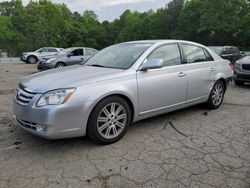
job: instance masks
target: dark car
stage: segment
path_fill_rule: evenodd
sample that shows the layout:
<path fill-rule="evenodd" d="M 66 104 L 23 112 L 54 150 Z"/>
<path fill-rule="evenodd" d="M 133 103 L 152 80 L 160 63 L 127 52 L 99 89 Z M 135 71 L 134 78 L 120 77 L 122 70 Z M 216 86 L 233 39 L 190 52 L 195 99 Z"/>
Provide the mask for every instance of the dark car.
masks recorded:
<path fill-rule="evenodd" d="M 234 65 L 236 61 L 242 58 L 242 56 L 238 47 L 232 46 L 210 46 L 212 47 L 208 47 L 211 49 L 224 59 L 227 59 L 228 60 Z"/>
<path fill-rule="evenodd" d="M 234 68 L 234 76 L 233 74 L 234 81 L 236 85 L 242 85 L 246 82 L 250 82 L 250 56 L 247 56 L 237 61 L 236 62 Z"/>
<path fill-rule="evenodd" d="M 242 51 L 240 52 L 243 57 L 248 56 L 250 56 L 250 51 Z"/>

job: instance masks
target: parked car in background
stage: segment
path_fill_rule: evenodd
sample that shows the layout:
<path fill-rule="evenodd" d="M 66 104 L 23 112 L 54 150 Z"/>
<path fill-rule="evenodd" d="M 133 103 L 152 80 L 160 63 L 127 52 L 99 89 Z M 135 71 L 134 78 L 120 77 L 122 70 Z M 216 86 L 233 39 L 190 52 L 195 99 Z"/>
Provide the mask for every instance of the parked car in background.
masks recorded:
<path fill-rule="evenodd" d="M 51 57 L 55 55 L 62 50 L 64 49 L 62 48 L 46 47 L 42 48 L 41 48 L 33 52 L 24 52 L 22 53 L 20 58 L 21 60 L 22 61 L 26 63 L 30 63 L 31 64 L 36 63 L 41 59 L 47 57 Z"/>
<path fill-rule="evenodd" d="M 38 70 L 46 70 L 55 68 L 59 68 L 63 67 L 68 66 L 79 64 L 87 60 L 91 57 L 98 53 L 98 51 L 94 49 L 90 48 L 80 47 L 75 47 L 71 48 L 68 48 L 61 51 L 55 56 L 51 58 L 45 58 L 41 60 L 38 64 Z"/>
<path fill-rule="evenodd" d="M 111 46 L 101 51 L 82 65 L 62 68 L 35 74 L 21 81 L 13 98 L 13 109 L 18 125 L 31 133 L 45 138 L 54 139 L 73 137 L 77 137 L 87 135 L 96 142 L 102 144 L 110 144 L 120 139 L 125 133 L 131 123 L 147 118 L 201 103 L 206 103 L 207 107 L 211 109 L 217 109 L 222 104 L 228 81 L 232 78 L 232 72 L 229 61 L 221 58 L 211 50 L 199 44 L 186 41 L 170 40 L 158 40 L 154 41 L 138 41 L 123 43 Z M 72 54 L 70 50 L 65 54 Z"/>
<path fill-rule="evenodd" d="M 250 51 L 242 51 L 240 52 L 242 56 L 242 57 L 249 56 L 250 56 Z"/>
<path fill-rule="evenodd" d="M 210 46 L 212 47 L 208 47 L 211 49 L 224 59 L 227 59 L 228 60 L 234 65 L 236 61 L 240 59 L 241 57 L 242 59 L 242 56 L 238 47 L 232 46 Z"/>
<path fill-rule="evenodd" d="M 236 85 L 242 85 L 246 82 L 250 82 L 250 56 L 247 56 L 237 61 L 236 62 L 234 69 L 234 76 L 233 74 L 234 81 Z"/>

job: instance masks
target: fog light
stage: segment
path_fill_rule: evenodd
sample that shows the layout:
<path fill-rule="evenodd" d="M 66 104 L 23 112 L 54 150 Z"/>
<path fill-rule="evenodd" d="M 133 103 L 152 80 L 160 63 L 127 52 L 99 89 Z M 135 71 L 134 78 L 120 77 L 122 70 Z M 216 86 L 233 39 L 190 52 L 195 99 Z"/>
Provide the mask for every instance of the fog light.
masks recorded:
<path fill-rule="evenodd" d="M 36 127 L 36 131 L 39 132 L 45 132 L 46 130 L 46 125 L 37 124 Z"/>

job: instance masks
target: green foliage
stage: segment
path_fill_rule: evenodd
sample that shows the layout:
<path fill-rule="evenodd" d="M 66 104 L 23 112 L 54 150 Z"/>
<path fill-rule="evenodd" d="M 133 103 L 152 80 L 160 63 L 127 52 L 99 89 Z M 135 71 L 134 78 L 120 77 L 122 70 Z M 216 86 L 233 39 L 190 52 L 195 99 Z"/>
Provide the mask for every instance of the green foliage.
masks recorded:
<path fill-rule="evenodd" d="M 249 10 L 249 3 L 244 0 L 193 0 L 186 3 L 185 7 L 181 13 L 178 24 L 177 33 L 176 37 L 184 39 L 196 41 L 204 44 L 211 45 L 236 45 L 246 47 L 249 36 Z"/>
<path fill-rule="evenodd" d="M 48 0 L 30 1 L 28 5 L 24 7 L 21 0 L 14 0 L 0 3 L 0 49 L 8 51 L 17 55 L 21 52 L 33 50 L 45 46 L 71 47 L 72 46 L 86 46 L 101 49 L 115 43 L 133 40 L 154 39 L 169 39 L 173 38 L 189 40 L 202 43 L 206 45 L 236 45 L 245 48 L 249 48 L 250 30 L 250 0 L 173 0 L 164 8 L 159 9 L 155 11 L 150 10 L 144 13 L 134 12 L 127 10 L 117 19 L 111 22 L 105 21 L 101 23 L 98 19 L 97 15 L 92 11 L 86 11 L 82 14 L 76 12 L 72 13 L 65 4 L 58 4 Z"/>

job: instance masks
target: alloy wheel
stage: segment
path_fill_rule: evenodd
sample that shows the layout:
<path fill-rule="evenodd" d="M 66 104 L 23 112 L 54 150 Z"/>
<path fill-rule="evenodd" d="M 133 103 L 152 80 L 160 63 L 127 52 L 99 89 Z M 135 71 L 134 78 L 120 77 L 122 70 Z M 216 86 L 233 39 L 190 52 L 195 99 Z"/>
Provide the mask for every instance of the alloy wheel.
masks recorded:
<path fill-rule="evenodd" d="M 29 60 L 30 63 L 33 64 L 36 62 L 36 58 L 34 57 L 30 57 Z"/>
<path fill-rule="evenodd" d="M 126 125 L 127 121 L 127 113 L 125 109 L 121 104 L 117 103 L 111 103 L 102 108 L 102 109 L 97 119 L 97 128 L 98 132 L 103 138 L 108 139 L 112 139 L 118 137 L 122 132 Z"/>
<path fill-rule="evenodd" d="M 212 101 L 215 106 L 216 106 L 220 105 L 223 99 L 224 93 L 224 87 L 219 81 L 214 87 L 212 93 Z"/>

